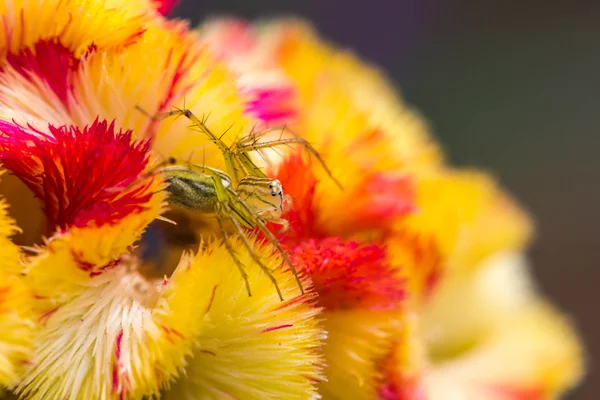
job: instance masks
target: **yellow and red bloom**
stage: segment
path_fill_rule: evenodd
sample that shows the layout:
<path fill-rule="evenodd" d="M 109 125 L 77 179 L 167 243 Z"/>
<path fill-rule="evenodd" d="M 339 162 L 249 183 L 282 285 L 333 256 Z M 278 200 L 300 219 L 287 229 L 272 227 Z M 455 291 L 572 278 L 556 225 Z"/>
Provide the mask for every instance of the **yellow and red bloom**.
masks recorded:
<path fill-rule="evenodd" d="M 555 398 L 579 380 L 582 369 L 579 342 L 569 326 L 529 287 L 520 256 L 532 233 L 527 215 L 484 174 L 449 169 L 423 121 L 405 105 L 378 71 L 323 41 L 305 24 L 286 20 L 258 28 L 233 19 L 214 21 L 193 32 L 184 21 L 166 20 L 173 1 L 12 1 L 0 6 L 4 27 L 0 34 L 0 125 L 0 162 L 28 187 L 12 185 L 4 191 L 26 236 L 20 237 L 24 253 L 7 238 L 16 230 L 3 207 L 0 217 L 0 248 L 4 260 L 0 273 L 0 328 L 10 333 L 0 339 L 0 386 L 16 391 L 23 398 L 207 398 L 272 399 L 347 398 L 380 399 L 463 398 L 488 399 Z M 183 247 L 164 242 L 150 244 L 176 261 L 174 265 L 146 257 L 142 251 L 168 201 L 161 175 L 138 179 L 156 160 L 170 156 L 225 169 L 224 157 L 203 133 L 190 129 L 186 118 L 153 120 L 135 107 L 153 114 L 185 105 L 229 144 L 251 131 L 285 124 L 315 145 L 343 189 L 339 188 L 318 163 L 294 149 L 269 161 L 268 175 L 278 178 L 292 201 L 284 215 L 291 225 L 277 237 L 300 272 L 306 294 L 301 294 L 294 278 L 258 232 L 248 240 L 274 274 L 286 301 L 279 302 L 271 283 L 237 239 L 232 244 L 248 273 L 253 296 L 249 298 L 236 265 L 203 216 L 185 214 L 194 240 Z M 43 215 L 19 209 L 20 199 L 33 193 L 41 204 Z"/>
<path fill-rule="evenodd" d="M 157 394 L 185 371 L 193 386 L 180 381 L 172 391 L 207 396 L 226 395 L 244 398 L 279 398 L 282 392 L 299 399 L 315 392 L 315 381 L 322 379 L 321 343 L 324 337 L 313 292 L 301 296 L 290 272 L 282 269 L 268 247 L 260 247 L 289 303 L 280 304 L 268 278 L 253 267 L 240 242 L 235 245 L 246 265 L 255 297 L 248 299 L 235 264 L 221 244 L 206 237 L 196 255 L 180 252 L 178 265 L 161 276 L 149 274 L 135 247 L 148 225 L 166 210 L 163 184 L 159 176 L 140 182 L 136 181 L 157 154 L 181 157 L 185 150 L 207 143 L 207 139 L 190 131 L 184 121 L 154 122 L 134 109 L 137 104 L 151 112 L 161 111 L 184 99 L 194 111 L 213 110 L 212 126 L 216 131 L 233 122 L 249 127 L 254 118 L 245 114 L 247 99 L 228 78 L 231 74 L 188 32 L 186 23 L 166 21 L 150 7 L 130 6 L 141 14 L 139 30 L 111 46 L 102 44 L 107 37 L 93 34 L 66 36 L 56 27 L 40 33 L 39 38 L 19 43 L 3 58 L 0 82 L 0 147 L 2 164 L 21 180 L 43 204 L 45 222 L 26 215 L 23 226 L 46 224 L 45 239 L 37 237 L 17 273 L 33 297 L 22 318 L 31 315 L 32 337 L 28 348 L 26 334 L 20 339 L 25 344 L 4 354 L 21 374 L 8 369 L 5 385 L 19 384 L 15 391 L 25 398 L 137 398 Z M 89 2 L 102 21 L 115 21 L 133 11 L 98 2 Z M 241 377 L 235 388 L 228 383 L 228 373 Z M 77 2 L 64 1 L 58 6 L 77 7 Z M 10 197 L 27 196 L 20 187 Z M 214 148 L 207 159 L 220 160 Z M 142 84 L 141 77 L 154 80 L 154 84 Z"/>

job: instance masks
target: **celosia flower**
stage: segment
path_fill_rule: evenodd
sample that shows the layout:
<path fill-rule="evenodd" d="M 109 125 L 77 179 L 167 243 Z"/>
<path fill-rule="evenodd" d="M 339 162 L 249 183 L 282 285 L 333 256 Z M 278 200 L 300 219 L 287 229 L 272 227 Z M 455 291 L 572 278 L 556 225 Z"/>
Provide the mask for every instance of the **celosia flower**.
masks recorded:
<path fill-rule="evenodd" d="M 446 398 L 451 395 L 490 399 L 557 396 L 576 382 L 581 373 L 580 345 L 571 329 L 525 284 L 518 257 L 532 234 L 528 218 L 486 175 L 449 169 L 422 119 L 406 106 L 378 70 L 324 42 L 305 24 L 286 20 L 257 28 L 233 19 L 212 21 L 193 33 L 185 22 L 165 19 L 174 1 L 66 1 L 10 2 L 0 6 L 4 27 L 0 35 L 0 125 L 0 161 L 41 201 L 45 218 L 13 208 L 29 239 L 26 258 L 6 239 L 14 229 L 4 214 L 0 216 L 0 250 L 5 258 L 0 273 L 0 327 L 11 332 L 0 339 L 0 384 L 27 398 L 179 398 L 300 399 L 316 398 L 395 399 Z M 173 157 L 227 171 L 223 155 L 205 133 L 190 128 L 187 118 L 152 119 L 135 106 L 151 114 L 169 111 L 172 106 L 189 108 L 229 145 L 250 132 L 285 124 L 314 145 L 343 189 L 300 147 L 269 153 L 267 174 L 280 180 L 291 201 L 284 215 L 290 224 L 277 238 L 300 273 L 306 293 L 302 295 L 291 273 L 259 232 L 250 234 L 248 241 L 271 271 L 286 300 L 280 303 L 270 279 L 257 266 L 238 238 L 231 239 L 234 251 L 248 273 L 251 298 L 230 252 L 211 236 L 217 233 L 205 216 L 181 211 L 184 220 L 170 231 L 154 221 L 166 211 L 167 196 L 161 175 L 138 179 L 156 160 Z M 14 184 L 7 193 L 9 200 L 25 196 L 24 188 Z M 45 224 L 44 239 L 36 232 Z"/>

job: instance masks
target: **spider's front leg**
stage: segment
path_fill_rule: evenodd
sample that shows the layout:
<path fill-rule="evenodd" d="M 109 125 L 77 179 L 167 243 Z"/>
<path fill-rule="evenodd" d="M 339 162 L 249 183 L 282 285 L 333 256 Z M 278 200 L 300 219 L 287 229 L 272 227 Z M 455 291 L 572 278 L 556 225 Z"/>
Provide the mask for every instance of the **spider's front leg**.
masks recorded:
<path fill-rule="evenodd" d="M 229 219 L 242 241 L 253 261 L 257 263 L 273 284 L 281 301 L 284 300 L 282 293 L 277 282 L 270 269 L 264 264 L 252 245 L 249 241 L 239 222 L 235 217 L 235 213 L 227 202 L 224 202 L 219 205 L 220 211 L 219 219 L 224 217 Z M 224 235 L 225 241 L 229 241 L 225 229 L 220 221 L 220 225 Z M 228 249 L 233 252 L 231 244 L 228 244 Z M 247 275 L 244 276 L 247 284 Z M 235 256 L 232 252 L 232 255 L 235 259 Z"/>
<path fill-rule="evenodd" d="M 212 142 L 218 147 L 222 154 L 226 165 L 227 172 L 234 182 L 237 183 L 246 173 L 244 166 L 236 156 L 229 146 L 226 145 L 222 138 L 227 131 L 220 136 L 217 136 L 207 125 L 207 117 L 199 118 L 189 109 L 181 109 L 174 107 L 171 111 L 159 113 L 152 115 L 147 112 L 140 107 L 136 106 L 137 109 L 153 120 L 159 121 L 169 117 L 178 117 L 183 116 L 190 120 L 193 126 L 201 132 L 205 134 L 211 142 Z"/>
<path fill-rule="evenodd" d="M 249 278 L 244 266 L 238 258 L 228 236 L 227 231 L 224 226 L 222 219 L 221 210 L 218 210 L 217 220 L 223 235 L 223 240 L 227 250 L 230 254 L 241 274 L 244 281 L 248 296 L 252 296 L 249 282 Z"/>
<path fill-rule="evenodd" d="M 262 224 L 260 217 L 254 212 L 231 186 L 231 182 L 226 179 L 227 175 L 219 171 L 209 167 L 190 164 L 184 167 L 188 172 L 183 175 L 188 176 L 193 173 L 199 176 L 195 180 L 195 189 L 199 189 L 200 176 L 211 177 L 214 187 L 214 195 L 205 196 L 216 200 L 216 210 L 219 223 L 227 248 L 233 257 L 245 280 L 247 280 L 247 276 L 244 269 L 236 256 L 222 221 L 226 219 L 230 221 L 241 239 L 253 261 L 257 263 L 273 283 L 280 298 L 283 302 L 281 291 L 277 282 L 271 271 L 263 262 L 248 239 L 242 227 L 254 228 L 258 224 Z M 177 167 L 176 171 L 180 171 L 181 167 Z M 227 186 L 223 183 L 227 181 Z M 186 194 L 186 198 L 191 197 Z M 249 292 L 248 282 L 246 282 Z"/>
<path fill-rule="evenodd" d="M 301 280 L 297 271 L 290 259 L 286 251 L 284 250 L 279 242 L 267 227 L 264 221 L 253 208 L 249 206 L 248 202 L 241 198 L 239 193 L 230 188 L 227 188 L 236 207 L 239 213 L 247 214 L 253 221 L 253 225 L 248 227 L 254 228 L 257 227 L 264 235 L 267 239 L 275 248 L 281 256 L 284 264 L 287 264 L 290 270 L 294 276 L 303 295 L 305 292 Z M 272 218 L 268 218 L 269 221 L 278 222 L 286 225 L 287 221 L 274 216 L 278 214 L 275 207 L 273 210 L 273 214 L 269 214 Z M 258 198 L 254 194 L 250 197 Z"/>
<path fill-rule="evenodd" d="M 315 156 L 326 172 L 339 188 L 343 190 L 343 187 L 339 181 L 335 178 L 318 152 L 306 139 L 297 136 L 292 138 L 280 138 L 280 139 L 263 142 L 252 141 L 246 137 L 239 141 L 236 150 L 237 157 L 241 159 L 241 154 L 245 155 L 249 152 L 254 151 L 258 151 L 283 145 L 289 146 L 293 144 L 297 144 L 301 145 L 311 154 Z"/>

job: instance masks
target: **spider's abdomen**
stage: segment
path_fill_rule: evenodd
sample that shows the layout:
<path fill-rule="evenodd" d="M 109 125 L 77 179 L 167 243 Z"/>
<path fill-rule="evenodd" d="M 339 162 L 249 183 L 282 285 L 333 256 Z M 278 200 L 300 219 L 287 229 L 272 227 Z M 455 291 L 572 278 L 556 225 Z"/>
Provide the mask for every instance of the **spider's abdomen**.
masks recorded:
<path fill-rule="evenodd" d="M 218 198 L 215 188 L 214 183 L 211 179 L 201 180 L 193 180 L 178 176 L 170 176 L 165 179 L 169 184 L 166 190 L 169 194 L 168 202 L 172 205 L 194 211 L 209 213 L 215 213 L 217 208 Z"/>

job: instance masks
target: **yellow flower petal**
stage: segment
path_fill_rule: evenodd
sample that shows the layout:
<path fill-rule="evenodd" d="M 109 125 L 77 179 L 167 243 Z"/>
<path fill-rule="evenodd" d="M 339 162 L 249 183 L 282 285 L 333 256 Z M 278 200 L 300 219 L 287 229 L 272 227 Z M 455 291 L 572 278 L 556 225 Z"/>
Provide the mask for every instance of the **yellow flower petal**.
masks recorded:
<path fill-rule="evenodd" d="M 43 130 L 48 123 L 59 125 L 67 123 L 82 126 L 88 125 L 98 117 L 112 121 L 124 129 L 132 129 L 138 138 L 154 138 L 153 144 L 160 157 L 172 156 L 225 169 L 223 158 L 217 147 L 209 141 L 205 134 L 191 129 L 189 119 L 171 117 L 161 121 L 154 121 L 135 107 L 140 107 L 150 114 L 171 110 L 173 106 L 189 108 L 199 118 L 208 117 L 207 124 L 218 136 L 232 128 L 222 139 L 229 144 L 241 134 L 245 135 L 250 132 L 254 120 L 244 114 L 247 98 L 240 93 L 233 74 L 224 63 L 219 62 L 188 27 L 186 22 L 156 19 L 144 25 L 145 31 L 139 41 L 118 52 L 98 50 L 93 51 L 80 61 L 74 71 L 65 71 L 66 77 L 52 76 L 23 75 L 17 68 L 9 67 L 0 75 L 0 118 L 24 124 L 28 123 Z M 49 81 L 61 80 L 59 86 L 67 93 L 60 97 L 49 87 Z"/>
<path fill-rule="evenodd" d="M 40 329 L 36 337 L 31 365 L 18 389 L 23 396 L 33 399 L 58 398 L 86 399 L 99 397 L 138 399 L 146 395 L 156 394 L 186 367 L 186 356 L 196 353 L 185 373 L 188 377 L 197 375 L 193 381 L 183 381 L 173 390 L 189 391 L 186 385 L 209 394 L 232 392 L 243 398 L 280 398 L 283 392 L 293 398 L 305 398 L 316 392 L 315 381 L 322 378 L 322 356 L 318 351 L 325 335 L 315 317 L 319 312 L 310 293 L 300 298 L 297 283 L 291 273 L 275 269 L 274 274 L 287 301 L 281 304 L 271 282 L 243 251 L 239 242 L 235 244 L 242 261 L 246 263 L 254 296 L 248 299 L 243 279 L 226 248 L 212 245 L 195 257 L 185 254 L 171 278 L 155 281 L 142 275 L 135 259 L 127 254 L 116 255 L 121 249 L 119 237 L 128 224 L 100 228 L 73 229 L 63 235 L 53 237 L 48 245 L 30 264 L 26 276 L 38 300 L 36 307 Z M 232 387 L 229 382 L 232 376 L 238 377 L 238 385 Z M 272 267 L 280 266 L 279 259 L 271 258 Z M 261 253 L 271 254 L 272 249 L 265 247 Z"/>
<path fill-rule="evenodd" d="M 7 214 L 7 206 L 4 199 L 0 199 L 0 316 L 0 372 L 0 392 L 5 388 L 11 388 L 16 384 L 30 356 L 31 344 L 34 330 L 32 305 L 33 301 L 32 295 L 19 273 L 20 269 L 19 261 L 20 255 L 18 247 L 11 242 L 9 238 L 17 230 L 14 224 Z"/>
<path fill-rule="evenodd" d="M 325 347 L 325 355 L 328 363 L 326 370 L 327 381 L 322 383 L 319 390 L 325 399 L 373 399 L 384 372 L 379 369 L 381 363 L 391 350 L 401 331 L 403 324 L 401 311 L 391 311 L 353 310 L 330 312 L 325 313 L 325 327 L 328 333 L 328 338 Z"/>
<path fill-rule="evenodd" d="M 184 277 L 176 273 L 172 280 L 167 282 L 151 282 L 138 273 L 132 261 L 122 261 L 101 275 L 80 282 L 78 287 L 73 286 L 68 300 L 63 296 L 54 295 L 55 307 L 39 316 L 42 327 L 36 339 L 32 363 L 18 389 L 23 396 L 33 399 L 60 398 L 79 399 L 104 398 L 141 398 L 145 395 L 157 394 L 160 387 L 179 372 L 183 366 L 185 356 L 191 353 L 193 338 L 202 321 L 194 318 L 187 318 L 185 323 L 173 324 L 175 317 L 189 317 L 192 311 L 192 303 L 181 309 L 179 298 L 182 294 L 173 290 Z M 189 268 L 189 262 L 184 259 L 178 270 Z M 58 264 L 62 259 L 54 259 Z M 64 286 L 56 289 L 64 291 Z"/>
<path fill-rule="evenodd" d="M 473 269 L 485 258 L 499 251 L 515 251 L 523 249 L 531 237 L 533 228 L 528 215 L 485 174 L 466 170 L 447 170 L 424 174 L 416 177 L 416 211 L 396 223 L 395 232 L 388 241 L 390 254 L 395 263 L 403 266 L 413 293 L 427 294 L 439 277 L 444 275 L 448 269 Z"/>
<path fill-rule="evenodd" d="M 300 132 L 310 141 L 321 146 L 328 146 L 327 155 L 351 154 L 354 161 L 378 169 L 387 169 L 400 167 L 413 170 L 437 165 L 440 160 L 440 151 L 430 138 L 423 120 L 404 104 L 391 85 L 379 70 L 361 61 L 350 52 L 342 51 L 321 40 L 308 24 L 297 21 L 280 21 L 264 27 L 265 46 L 271 46 L 273 53 L 300 93 Z M 387 139 L 376 147 L 356 148 L 354 141 L 379 131 Z"/>
<path fill-rule="evenodd" d="M 193 356 L 185 370 L 185 378 L 179 379 L 166 394 L 166 399 L 218 399 L 231 398 L 264 400 L 271 399 L 307 399 L 316 397 L 316 383 L 324 379 L 322 368 L 324 362 L 321 349 L 326 334 L 319 324 L 318 314 L 320 310 L 314 303 L 315 294 L 311 292 L 301 296 L 296 281 L 289 271 L 282 272 L 278 258 L 267 259 L 274 268 L 273 273 L 281 289 L 285 302 L 280 302 L 272 283 L 241 247 L 241 240 L 234 244 L 242 263 L 246 266 L 253 297 L 248 297 L 242 278 L 230 255 L 224 247 L 209 246 L 208 250 L 198 255 L 195 260 L 195 276 L 188 278 L 195 289 L 187 300 L 193 303 L 197 318 L 205 318 L 207 322 L 197 337 Z M 269 248 L 256 248 L 263 256 L 268 254 Z M 303 286 L 309 287 L 309 281 L 304 279 Z"/>
<path fill-rule="evenodd" d="M 516 254 L 500 254 L 490 259 L 476 270 L 471 272 L 459 271 L 445 279 L 424 310 L 423 321 L 432 363 L 425 380 L 427 389 L 432 399 L 445 399 L 447 393 L 472 399 L 504 398 L 502 393 L 531 391 L 550 398 L 554 398 L 577 383 L 581 377 L 583 368 L 581 346 L 571 326 L 547 305 L 540 300 L 531 286 L 522 257 Z"/>
<path fill-rule="evenodd" d="M 126 3 L 120 1 L 86 0 L 81 1 L 67 0 L 60 1 L 8 0 L 0 3 L 0 13 L 5 27 L 0 32 L 0 59 L 4 59 L 6 51 L 17 52 L 36 43 L 41 40 L 58 38 L 61 43 L 72 51 L 78 57 L 88 50 L 89 46 L 93 45 L 100 49 L 108 48 L 117 49 L 132 43 L 144 30 L 143 24 L 151 16 L 138 7 L 129 8 L 124 6 Z M 119 3 L 119 8 L 115 7 L 115 3 Z"/>
<path fill-rule="evenodd" d="M 115 118 L 121 126 L 132 129 L 140 137 L 154 137 L 154 147 L 161 157 L 173 156 L 181 159 L 202 162 L 217 168 L 224 168 L 223 158 L 217 147 L 208 140 L 205 134 L 190 128 L 191 122 L 183 116 L 179 118 L 170 117 L 160 122 L 154 121 L 135 108 L 140 107 L 150 114 L 172 110 L 173 106 L 190 109 L 198 118 L 208 117 L 207 124 L 219 137 L 229 128 L 234 127 L 222 139 L 229 144 L 239 133 L 246 134 L 250 132 L 251 120 L 244 116 L 244 99 L 239 92 L 232 73 L 210 53 L 209 49 L 202 45 L 192 32 L 187 31 L 187 23 L 170 21 L 149 25 L 141 41 L 129 47 L 121 53 L 95 54 L 84 61 L 76 79 L 74 98 L 78 112 L 75 118 L 84 121 L 97 115 L 108 118 Z"/>

